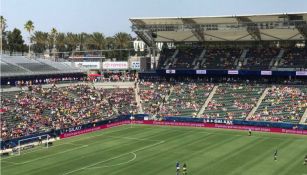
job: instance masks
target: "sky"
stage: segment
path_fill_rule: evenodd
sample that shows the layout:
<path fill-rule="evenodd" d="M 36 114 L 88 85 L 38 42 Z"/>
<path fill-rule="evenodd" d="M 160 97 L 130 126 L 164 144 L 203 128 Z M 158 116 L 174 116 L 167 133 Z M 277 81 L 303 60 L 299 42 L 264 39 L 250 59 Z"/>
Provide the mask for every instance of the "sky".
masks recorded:
<path fill-rule="evenodd" d="M 130 33 L 134 36 L 130 28 L 131 24 L 128 18 L 135 17 L 172 17 L 195 16 L 208 16 L 254 14 L 287 13 L 294 12 L 307 12 L 307 0 L 0 0 L 1 7 L 0 12 L 7 20 L 8 30 L 15 28 L 21 29 L 24 37 L 29 36 L 24 29 L 24 24 L 29 20 L 34 21 L 35 30 L 50 32 L 51 28 L 55 27 L 60 32 L 74 32 L 78 33 L 83 32 L 101 32 L 108 36 L 112 36 L 118 32 L 126 32 Z"/>

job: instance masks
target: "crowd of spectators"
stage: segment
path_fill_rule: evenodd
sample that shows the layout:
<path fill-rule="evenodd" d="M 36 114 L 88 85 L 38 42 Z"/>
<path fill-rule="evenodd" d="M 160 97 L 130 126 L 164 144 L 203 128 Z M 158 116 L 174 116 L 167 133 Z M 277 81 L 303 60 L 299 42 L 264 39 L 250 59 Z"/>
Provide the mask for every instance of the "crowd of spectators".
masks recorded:
<path fill-rule="evenodd" d="M 222 49 L 216 48 L 212 48 L 210 49 L 206 49 L 205 60 L 205 62 L 199 66 L 201 67 L 199 68 L 208 69 L 236 69 L 237 67 L 236 60 L 238 60 L 240 58 L 241 54 L 241 49 L 235 48 L 226 48 Z"/>
<path fill-rule="evenodd" d="M 260 121 L 285 122 L 298 122 L 302 117 L 304 112 L 307 107 L 307 89 L 303 87 L 297 88 L 299 87 L 283 86 L 274 86 L 269 89 L 268 93 L 255 113 L 249 120 Z"/>
<path fill-rule="evenodd" d="M 271 61 L 275 58 L 276 58 L 280 51 L 280 49 L 276 48 L 250 48 L 247 53 L 246 58 L 246 63 L 243 62 L 242 64 L 242 68 L 244 69 L 263 70 L 268 70 L 270 67 Z M 272 64 L 271 66 L 273 66 Z"/>
<path fill-rule="evenodd" d="M 171 92 L 168 99 L 165 102 L 161 108 L 159 113 L 163 116 L 192 116 L 196 117 L 196 116 L 198 112 L 202 107 L 205 101 L 209 95 L 211 91 L 214 86 L 213 84 L 195 83 L 176 83 L 171 87 Z"/>
<path fill-rule="evenodd" d="M 93 123 L 102 120 L 114 117 L 119 115 L 132 114 L 137 112 L 137 105 L 135 100 L 134 91 L 132 88 L 126 89 L 100 89 L 87 85 L 72 85 L 67 87 L 61 88 L 54 86 L 51 88 L 43 88 L 40 86 L 33 86 L 32 91 L 9 92 L 1 95 L 2 112 L 1 123 L 1 136 L 2 140 L 24 136 L 38 132 L 46 131 L 52 129 L 60 129 L 88 123 Z"/>
<path fill-rule="evenodd" d="M 245 119 L 249 113 L 256 104 L 259 98 L 263 92 L 264 88 L 258 85 L 235 84 L 223 84 L 218 87 L 214 95 L 203 114 L 202 117 L 207 118 L 233 119 L 238 118 Z"/>
<path fill-rule="evenodd" d="M 137 113 L 139 108 L 142 107 L 144 113 L 163 116 L 195 116 L 197 115 L 215 86 L 218 86 L 215 93 L 200 117 L 206 118 L 233 119 L 246 119 L 250 112 L 256 105 L 265 88 L 269 89 L 257 110 L 248 120 L 259 121 L 288 122 L 298 123 L 307 107 L 307 88 L 304 86 L 282 85 L 275 86 L 256 84 L 250 81 L 238 82 L 218 83 L 210 79 L 195 80 L 175 81 L 150 81 L 140 80 L 135 84 L 135 88 L 137 88 L 141 106 L 138 106 L 137 99 L 134 88 L 123 88 L 106 89 L 98 88 L 88 84 L 70 85 L 63 87 L 58 87 L 54 84 L 51 88 L 44 88 L 40 85 L 33 85 L 29 91 L 18 91 L 1 93 L 1 137 L 3 140 L 27 135 L 52 129 L 60 129 L 88 123 L 93 123 L 120 115 L 133 114 Z"/>
<path fill-rule="evenodd" d="M 140 96 L 141 103 L 144 111 L 144 113 L 151 114 L 157 114 L 162 103 L 166 101 L 165 100 L 166 96 L 170 94 L 171 84 L 166 82 L 160 82 L 162 83 L 156 82 L 145 81 L 141 81 L 140 80 L 139 85 L 140 88 L 138 93 Z"/>
<path fill-rule="evenodd" d="M 296 68 L 300 70 L 306 70 L 307 68 L 307 49 L 305 48 L 292 48 L 290 49 L 285 49 L 285 52 L 283 58 L 279 64 L 279 67 L 286 68 Z"/>
<path fill-rule="evenodd" d="M 306 58 L 307 60 L 307 53 L 306 48 L 298 48 L 294 47 L 288 48 L 282 48 L 285 52 L 281 55 L 281 48 L 273 47 L 263 47 L 259 48 L 255 47 L 243 48 L 216 48 L 194 47 L 189 48 L 165 49 L 160 53 L 159 64 L 158 68 L 165 68 L 167 67 L 173 69 L 224 69 L 228 70 L 235 69 L 260 70 L 269 70 L 274 67 L 279 68 L 295 68 L 301 70 L 305 70 L 307 65 Z M 205 54 L 200 59 L 203 50 Z M 172 58 L 176 50 L 177 52 L 174 58 Z M 247 54 L 243 54 L 245 49 Z M 280 53 L 280 59 L 278 57 Z"/>
<path fill-rule="evenodd" d="M 188 48 L 184 49 L 180 49 L 177 55 L 175 60 L 176 60 L 175 64 L 170 64 L 170 67 L 168 68 L 181 69 L 193 69 L 195 65 L 193 65 L 194 60 L 199 57 L 201 53 L 203 50 L 203 48 Z"/>

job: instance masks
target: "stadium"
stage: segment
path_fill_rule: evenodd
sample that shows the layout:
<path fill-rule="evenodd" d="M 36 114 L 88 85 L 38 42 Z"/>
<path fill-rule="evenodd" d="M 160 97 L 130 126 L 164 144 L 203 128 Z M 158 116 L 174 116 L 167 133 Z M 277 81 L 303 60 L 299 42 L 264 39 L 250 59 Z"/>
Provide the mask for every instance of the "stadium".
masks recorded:
<path fill-rule="evenodd" d="M 80 45 L 69 51 L 61 51 L 59 43 L 55 44 L 55 38 L 49 46 L 49 52 L 39 54 L 32 50 L 39 48 L 39 40 L 34 37 L 35 43 L 29 44 L 29 52 L 18 53 L 13 50 L 1 51 L 1 174 L 6 175 L 77 175 L 82 174 L 133 175 L 137 174 L 162 175 L 307 175 L 307 13 L 223 16 L 128 18 L 135 36 L 128 47 L 101 49 L 92 40 L 85 46 Z"/>

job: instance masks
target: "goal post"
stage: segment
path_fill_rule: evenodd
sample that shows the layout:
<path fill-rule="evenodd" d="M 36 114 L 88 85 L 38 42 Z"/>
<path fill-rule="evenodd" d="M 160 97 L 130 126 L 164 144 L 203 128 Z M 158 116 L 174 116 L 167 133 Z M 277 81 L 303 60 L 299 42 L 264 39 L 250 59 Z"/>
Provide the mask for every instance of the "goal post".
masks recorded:
<path fill-rule="evenodd" d="M 48 148 L 49 146 L 49 142 L 50 136 L 47 134 L 43 135 L 41 135 L 27 138 L 18 140 L 17 153 L 19 155 L 21 155 L 21 151 L 23 150 L 27 150 L 35 147 Z"/>

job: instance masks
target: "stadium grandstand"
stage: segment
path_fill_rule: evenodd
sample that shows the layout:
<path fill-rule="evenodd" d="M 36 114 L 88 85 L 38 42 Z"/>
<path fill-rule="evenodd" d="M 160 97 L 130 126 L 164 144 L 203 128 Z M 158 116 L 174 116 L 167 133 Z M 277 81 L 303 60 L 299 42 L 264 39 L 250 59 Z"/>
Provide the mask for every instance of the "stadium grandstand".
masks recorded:
<path fill-rule="evenodd" d="M 55 174 L 81 174 L 87 172 L 97 173 L 97 168 L 110 169 L 115 172 L 120 171 L 117 167 L 145 161 L 147 165 L 167 168 L 169 160 L 178 159 L 193 162 L 197 168 L 204 167 L 207 174 L 238 174 L 240 164 L 233 165 L 228 162 L 240 162 L 246 166 L 259 168 L 252 171 L 247 168 L 247 172 L 270 174 L 270 170 L 264 171 L 266 164 L 261 167 L 252 166 L 256 161 L 248 162 L 249 154 L 258 158 L 256 162 L 271 161 L 266 157 L 274 149 L 282 148 L 292 144 L 289 162 L 284 159 L 276 164 L 276 169 L 280 169 L 292 160 L 291 152 L 300 156 L 306 151 L 306 137 L 297 135 L 307 135 L 307 13 L 248 15 L 206 17 L 143 18 L 130 18 L 133 32 L 149 47 L 150 69 L 142 69 L 149 66 L 141 63 L 141 70 L 134 73 L 114 73 L 111 78 L 87 79 L 85 71 L 65 63 L 38 58 L 32 59 L 19 56 L 1 56 L 1 84 L 20 85 L 15 81 L 44 79 L 53 77 L 61 79 L 71 77 L 76 78 L 74 82 L 67 84 L 40 82 L 23 84 L 26 88 L 20 90 L 14 87 L 1 88 L 1 153 L 16 154 L 27 150 L 29 145 L 40 142 L 40 137 L 48 136 L 44 140 L 48 145 L 50 135 L 54 143 L 58 139 L 96 131 L 110 127 L 129 124 L 124 131 L 114 128 L 113 134 L 105 133 L 82 138 L 63 143 L 65 149 L 45 155 L 39 151 L 38 156 L 44 156 L 49 160 L 27 157 L 33 153 L 25 153 L 25 159 L 21 160 L 15 157 L 4 158 L 5 172 L 17 172 L 13 167 L 19 165 L 28 169 L 36 160 L 45 161 L 56 161 L 52 156 L 57 154 L 70 163 L 64 163 L 54 170 Z M 267 133 L 256 134 L 256 137 L 248 137 L 237 131 L 204 130 L 201 135 L 199 130 L 179 129 L 145 126 L 149 125 L 188 126 L 212 128 L 223 128 L 241 130 L 260 131 L 279 133 L 288 133 L 283 136 L 278 136 Z M 306 168 L 296 161 L 286 172 L 303 173 Z M 121 154 L 102 161 L 97 158 L 91 160 L 96 154 L 102 157 L 112 155 L 109 151 L 113 149 Z M 135 154 L 150 148 L 154 155 Z M 206 166 L 195 164 L 203 161 L 203 157 L 211 159 Z M 158 164 L 161 157 L 156 157 L 161 151 L 166 160 L 161 160 L 165 165 Z M 84 149 L 90 158 L 83 155 L 75 149 Z M 223 163 L 227 164 L 225 172 L 219 172 Z M 80 158 L 89 161 L 89 165 L 80 163 Z M 78 161 L 67 159 L 65 155 L 75 157 Z M 192 150 L 200 150 L 192 153 L 193 160 L 188 156 Z M 211 150 L 217 149 L 216 155 L 210 155 Z M 174 144 L 169 147 L 160 146 L 160 144 Z M 90 151 L 90 144 L 97 144 L 93 147 L 94 151 Z M 191 144 L 184 140 L 193 138 Z M 228 143 L 233 143 L 232 147 L 225 147 Z M 163 44 L 161 51 L 156 46 Z M 94 143 L 92 137 L 99 137 Z M 295 146 L 301 152 L 295 153 Z M 106 146 L 105 152 L 99 148 Z M 135 169 L 134 174 L 142 174 Z M 256 146 L 265 150 L 258 151 Z M 170 158 L 164 155 L 170 152 Z M 142 169 L 142 173 L 146 175 L 146 170 Z M 255 144 L 245 147 L 247 143 Z M 169 137 L 175 140 L 166 141 Z M 230 152 L 223 153 L 230 148 Z M 180 154 L 183 149 L 184 155 Z"/>

